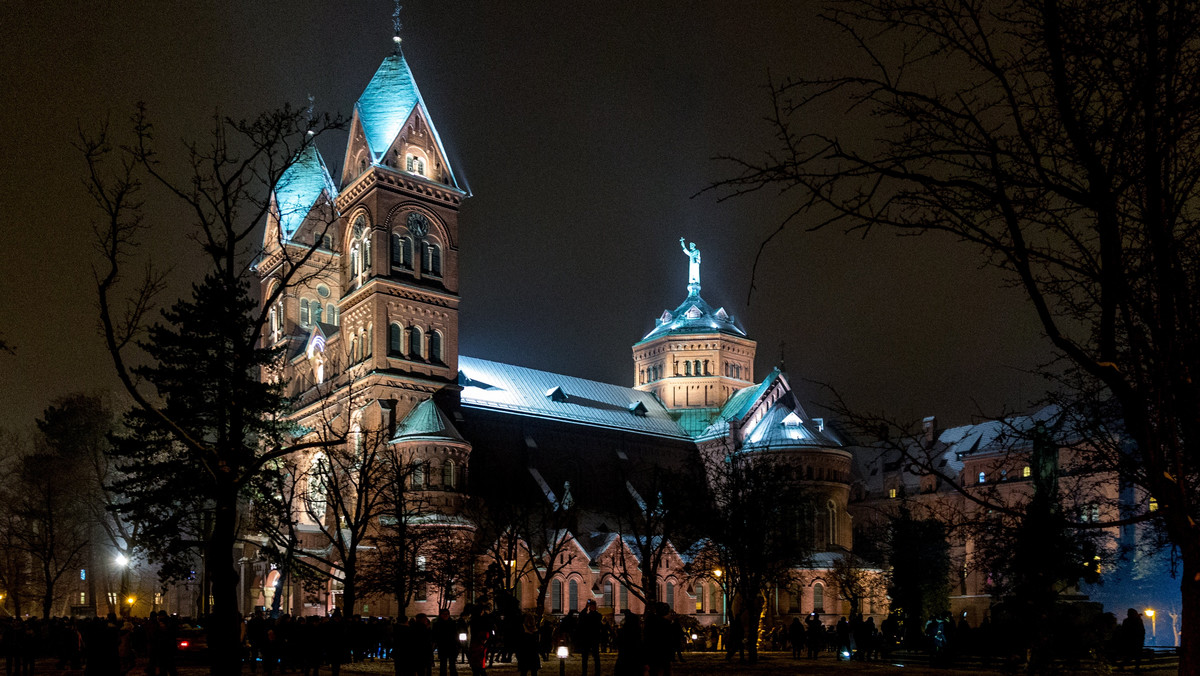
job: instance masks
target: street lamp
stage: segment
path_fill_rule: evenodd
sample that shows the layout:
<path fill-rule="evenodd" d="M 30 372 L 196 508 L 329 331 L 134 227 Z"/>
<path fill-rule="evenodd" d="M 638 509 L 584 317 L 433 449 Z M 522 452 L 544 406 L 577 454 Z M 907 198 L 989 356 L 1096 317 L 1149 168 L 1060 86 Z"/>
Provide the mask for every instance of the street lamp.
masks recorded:
<path fill-rule="evenodd" d="M 460 656 L 461 654 L 460 662 L 466 663 L 467 659 L 467 640 L 468 636 L 466 632 L 460 632 L 458 635 L 458 639 L 460 643 Z"/>
<path fill-rule="evenodd" d="M 724 586 L 721 582 L 721 578 L 724 572 L 720 569 L 713 569 L 713 575 L 721 588 L 722 594 L 722 624 L 727 623 L 727 594 Z"/>
<path fill-rule="evenodd" d="M 1152 625 L 1152 640 L 1151 644 L 1155 646 L 1157 645 L 1156 640 L 1156 614 L 1154 610 L 1150 608 L 1144 609 L 1144 614 L 1151 619 Z"/>
<path fill-rule="evenodd" d="M 560 676 L 565 676 L 565 663 L 569 654 L 568 648 L 564 645 L 558 646 L 557 653 L 556 653 L 559 660 L 560 668 Z"/>
<path fill-rule="evenodd" d="M 130 559 L 124 553 L 118 553 L 114 559 L 117 566 L 121 568 L 120 587 L 119 593 L 123 597 L 129 592 Z M 127 601 L 128 608 L 125 614 L 126 618 L 131 615 L 132 607 L 132 596 Z M 120 611 L 120 607 L 116 610 Z"/>

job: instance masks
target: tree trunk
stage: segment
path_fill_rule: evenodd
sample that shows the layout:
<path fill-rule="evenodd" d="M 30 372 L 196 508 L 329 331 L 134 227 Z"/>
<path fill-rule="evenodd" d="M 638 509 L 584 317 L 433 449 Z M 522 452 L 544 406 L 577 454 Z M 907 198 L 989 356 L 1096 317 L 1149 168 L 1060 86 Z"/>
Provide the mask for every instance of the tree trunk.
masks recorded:
<path fill-rule="evenodd" d="M 745 639 L 748 664 L 756 664 L 758 655 L 758 633 L 761 613 L 763 605 L 763 598 L 758 589 L 741 593 L 743 600 L 742 606 L 747 614 L 746 623 L 746 635 Z"/>
<path fill-rule="evenodd" d="M 42 602 L 43 620 L 47 620 L 51 617 L 54 591 L 54 583 L 50 571 L 49 564 L 43 562 L 43 570 L 44 588 Z"/>
<path fill-rule="evenodd" d="M 357 585 L 352 566 L 348 566 L 343 569 L 343 591 L 342 595 L 343 615 L 344 619 L 348 621 L 355 613 L 355 605 L 357 602 Z"/>
<path fill-rule="evenodd" d="M 539 619 L 545 614 L 545 607 L 550 581 L 550 577 L 547 575 L 544 579 L 539 579 L 537 599 L 537 605 L 536 612 Z"/>
<path fill-rule="evenodd" d="M 1178 673 L 1182 676 L 1200 673 L 1200 542 L 1180 547 L 1182 561 L 1181 598 L 1181 628 L 1179 638 L 1179 669 Z"/>
<path fill-rule="evenodd" d="M 205 561 L 214 601 L 209 624 L 208 641 L 211 652 L 210 673 L 224 675 L 241 673 L 240 628 L 241 619 L 237 609 L 237 597 L 238 575 L 233 563 L 232 555 L 236 538 L 237 516 L 236 494 L 231 493 L 219 497 L 216 502 L 213 527 L 208 543 Z"/>

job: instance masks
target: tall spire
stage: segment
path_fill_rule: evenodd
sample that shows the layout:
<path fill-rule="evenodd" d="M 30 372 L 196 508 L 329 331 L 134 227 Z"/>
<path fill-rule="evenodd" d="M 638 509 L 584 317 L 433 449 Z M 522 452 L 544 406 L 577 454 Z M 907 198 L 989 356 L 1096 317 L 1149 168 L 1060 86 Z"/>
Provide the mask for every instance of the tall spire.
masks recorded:
<path fill-rule="evenodd" d="M 395 45 L 396 52 L 399 53 L 401 49 L 401 44 L 402 40 L 401 35 L 402 23 L 400 19 L 400 13 L 402 6 L 399 0 L 395 0 L 394 9 L 392 16 L 394 33 L 393 41 Z"/>

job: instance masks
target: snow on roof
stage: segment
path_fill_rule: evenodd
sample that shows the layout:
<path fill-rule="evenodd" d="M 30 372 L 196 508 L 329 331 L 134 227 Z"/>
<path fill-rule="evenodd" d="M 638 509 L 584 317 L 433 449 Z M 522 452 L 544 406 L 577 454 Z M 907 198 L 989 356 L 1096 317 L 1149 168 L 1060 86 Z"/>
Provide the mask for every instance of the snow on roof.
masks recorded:
<path fill-rule="evenodd" d="M 509 411 L 541 417 L 660 436 L 685 439 L 689 438 L 653 394 L 625 387 L 465 356 L 459 356 L 459 383 L 462 387 L 461 398 L 463 406 Z M 561 396 L 546 396 L 557 391 Z"/>

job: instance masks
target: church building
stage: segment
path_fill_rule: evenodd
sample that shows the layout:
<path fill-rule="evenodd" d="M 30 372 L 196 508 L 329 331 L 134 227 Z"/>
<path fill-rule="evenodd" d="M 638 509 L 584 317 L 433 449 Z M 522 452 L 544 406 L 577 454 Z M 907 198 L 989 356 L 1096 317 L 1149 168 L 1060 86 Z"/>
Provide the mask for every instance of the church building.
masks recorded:
<path fill-rule="evenodd" d="M 847 510 L 853 460 L 843 441 L 820 419 L 806 415 L 780 369 L 754 377 L 755 341 L 730 313 L 702 298 L 700 250 L 681 241 L 680 282 L 687 262 L 686 294 L 673 310 L 665 310 L 639 340 L 642 327 L 628 327 L 633 345 L 630 383 L 610 384 L 459 354 L 459 207 L 469 195 L 459 180 L 398 41 L 354 103 L 345 155 L 336 175 L 313 144 L 306 147 L 278 184 L 258 266 L 264 298 L 269 298 L 289 265 L 300 265 L 302 282 L 285 289 L 270 309 L 270 344 L 287 350 L 282 376 L 295 403 L 294 421 L 307 430 L 344 429 L 346 445 L 385 444 L 421 466 L 410 482 L 445 523 L 461 529 L 464 539 L 479 534 L 468 505 L 499 483 L 537 492 L 556 505 L 572 504 L 579 513 L 560 537 L 571 539 L 571 563 L 551 579 L 544 611 L 563 614 L 594 598 L 606 612 L 642 609 L 614 567 L 616 558 L 636 554 L 605 509 L 614 494 L 640 501 L 652 498 L 647 468 L 694 468 L 701 454 L 766 451 L 786 456 L 797 477 L 820 498 L 809 522 L 819 564 L 777 595 L 769 614 L 825 613 L 827 622 L 847 612 L 822 568 L 851 548 L 852 524 Z M 659 599 L 706 624 L 728 619 L 718 578 L 688 570 L 690 542 L 669 546 L 659 580 Z M 274 606 L 292 614 L 323 614 L 340 604 L 336 574 L 317 593 L 285 582 L 268 562 L 250 561 L 244 584 L 246 609 Z M 348 613 L 391 615 L 438 612 L 439 602 L 457 612 L 474 597 L 469 579 L 453 600 L 438 597 L 444 590 L 423 588 L 406 607 L 380 595 L 360 595 Z M 295 513 L 303 548 L 320 549 L 329 525 L 321 485 L 301 486 L 310 506 Z M 537 605 L 536 580 L 521 579 L 514 592 L 524 609 Z M 323 461 L 321 451 L 296 461 L 301 470 Z"/>

